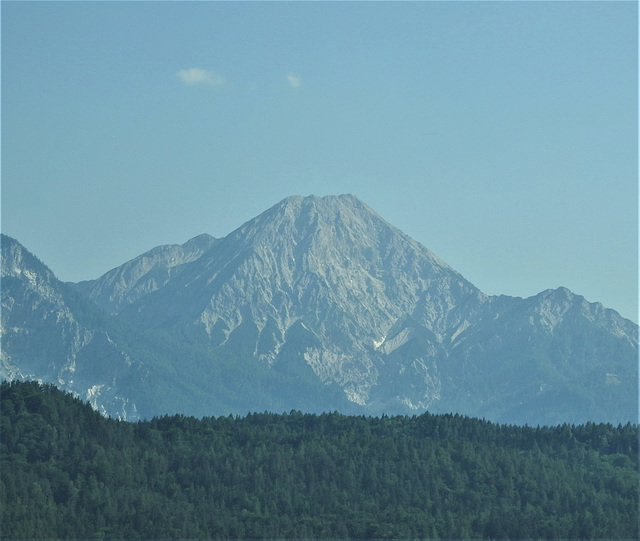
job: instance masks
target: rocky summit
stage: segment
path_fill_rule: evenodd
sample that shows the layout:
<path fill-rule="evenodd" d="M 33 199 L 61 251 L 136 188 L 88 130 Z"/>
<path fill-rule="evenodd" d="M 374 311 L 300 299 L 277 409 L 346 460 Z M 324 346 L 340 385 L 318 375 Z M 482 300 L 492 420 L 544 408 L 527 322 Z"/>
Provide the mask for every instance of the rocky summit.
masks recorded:
<path fill-rule="evenodd" d="M 79 395 L 97 387 L 110 390 L 94 402 L 112 415 L 121 415 L 123 403 L 140 416 L 177 412 L 203 416 L 269 410 L 339 411 L 377 415 L 384 413 L 454 412 L 509 423 L 548 424 L 593 421 L 623 422 L 638 420 L 638 326 L 610 310 L 563 289 L 549 290 L 527 299 L 485 295 L 425 247 L 403 234 L 353 195 L 287 198 L 220 240 L 204 234 L 184 244 L 158 247 L 91 281 L 60 285 L 45 267 L 15 256 L 16 250 L 27 253 L 15 240 L 2 238 L 2 303 L 3 377 L 30 376 L 68 386 L 70 366 L 89 377 L 73 389 Z M 52 313 L 73 315 L 73 309 L 101 315 L 86 318 L 85 336 L 105 336 L 127 361 L 106 357 L 98 363 L 67 343 L 53 352 L 40 351 L 32 338 L 46 319 L 49 334 L 69 333 L 33 311 L 54 288 L 76 293 L 75 306 L 66 306 L 63 294 Z M 46 276 L 49 289 L 37 284 Z M 103 379 L 113 371 L 109 386 Z M 12 282 L 5 292 L 5 276 Z"/>

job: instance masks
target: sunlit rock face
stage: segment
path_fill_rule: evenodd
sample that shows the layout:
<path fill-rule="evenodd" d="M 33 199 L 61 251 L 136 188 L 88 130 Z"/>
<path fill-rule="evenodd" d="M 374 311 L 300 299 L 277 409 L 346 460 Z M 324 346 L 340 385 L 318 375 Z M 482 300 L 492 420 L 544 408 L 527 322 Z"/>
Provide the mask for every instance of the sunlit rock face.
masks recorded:
<path fill-rule="evenodd" d="M 164 336 L 171 344 L 163 353 L 162 370 L 178 377 L 184 390 L 176 389 L 171 403 L 183 406 L 184 413 L 205 412 L 207 400 L 215 414 L 231 411 L 303 409 L 313 411 L 332 409 L 369 414 L 389 413 L 457 412 L 503 422 L 538 424 L 565 422 L 636 420 L 637 412 L 637 383 L 638 327 L 626 319 L 565 289 L 549 290 L 527 299 L 485 295 L 426 248 L 396 229 L 353 195 L 287 198 L 220 240 L 204 234 L 184 244 L 158 247 L 94 280 L 74 286 L 124 325 L 148 336 Z M 155 385 L 162 379 L 153 354 L 142 360 L 130 352 L 129 360 L 156 374 Z M 188 394 L 206 397 L 197 406 Z"/>
<path fill-rule="evenodd" d="M 440 398 L 440 382 L 434 359 L 444 355 L 442 344 L 450 326 L 458 324 L 462 313 L 479 310 L 488 298 L 424 247 L 391 226 L 357 198 L 349 195 L 324 197 L 290 197 L 217 242 L 197 260 L 185 266 L 163 289 L 132 304 L 121 311 L 121 318 L 145 328 L 172 325 L 202 325 L 216 347 L 224 347 L 232 334 L 244 326 L 255 326 L 253 354 L 258 361 L 276 365 L 290 329 L 300 323 L 308 333 L 296 335 L 301 353 L 298 362 L 308 364 L 322 383 L 339 385 L 349 400 L 374 411 L 421 411 Z M 415 346 L 377 347 L 392 329 L 402 325 L 409 315 L 412 329 L 404 339 Z M 413 357 L 407 360 L 398 352 L 411 349 Z"/>

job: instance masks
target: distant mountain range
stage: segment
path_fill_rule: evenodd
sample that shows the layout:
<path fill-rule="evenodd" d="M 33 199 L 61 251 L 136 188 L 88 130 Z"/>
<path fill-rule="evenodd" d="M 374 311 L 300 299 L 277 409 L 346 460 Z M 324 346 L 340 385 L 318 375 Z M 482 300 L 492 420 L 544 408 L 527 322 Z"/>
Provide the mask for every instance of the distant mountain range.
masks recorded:
<path fill-rule="evenodd" d="M 564 289 L 548 290 L 528 299 L 485 295 L 433 253 L 391 225 L 353 195 L 287 198 L 220 240 L 203 234 L 183 244 L 158 247 L 93 280 L 73 284 L 59 282 L 47 267 L 15 240 L 2 236 L 2 377 L 32 379 L 53 383 L 90 400 L 95 407 L 112 416 L 131 419 L 169 413 L 203 416 L 254 411 L 334 411 L 371 415 L 454 412 L 504 423 L 535 424 L 638 421 L 638 326 L 609 309 Z"/>

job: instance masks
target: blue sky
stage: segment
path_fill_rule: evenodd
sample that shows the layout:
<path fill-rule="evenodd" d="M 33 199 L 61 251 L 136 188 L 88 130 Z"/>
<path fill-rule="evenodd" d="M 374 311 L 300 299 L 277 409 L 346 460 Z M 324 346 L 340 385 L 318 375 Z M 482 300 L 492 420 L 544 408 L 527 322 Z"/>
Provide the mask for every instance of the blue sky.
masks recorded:
<path fill-rule="evenodd" d="M 2 230 L 29 248 L 63 280 L 91 279 L 159 244 L 182 243 L 203 231 L 220 238 L 289 195 L 354 193 L 393 225 L 428 247 L 486 293 L 526 297 L 560 285 L 638 321 L 638 15 L 637 2 L 3 2 L 2 6 Z"/>

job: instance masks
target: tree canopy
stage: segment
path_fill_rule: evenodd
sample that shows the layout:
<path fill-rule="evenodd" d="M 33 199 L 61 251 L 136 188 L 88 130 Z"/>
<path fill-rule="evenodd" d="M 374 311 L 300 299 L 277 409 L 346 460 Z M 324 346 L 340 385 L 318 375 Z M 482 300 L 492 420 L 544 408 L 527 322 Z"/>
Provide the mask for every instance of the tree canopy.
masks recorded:
<path fill-rule="evenodd" d="M 3 538 L 557 538 L 638 538 L 638 425 L 597 424 L 526 427 L 499 425 L 458 415 L 438 415 L 363 417 L 338 414 L 266 413 L 199 419 L 174 414 L 132 424 L 103 417 L 86 404 L 50 386 L 31 382 L 1 383 L 1 458 L 0 483 Z"/>

